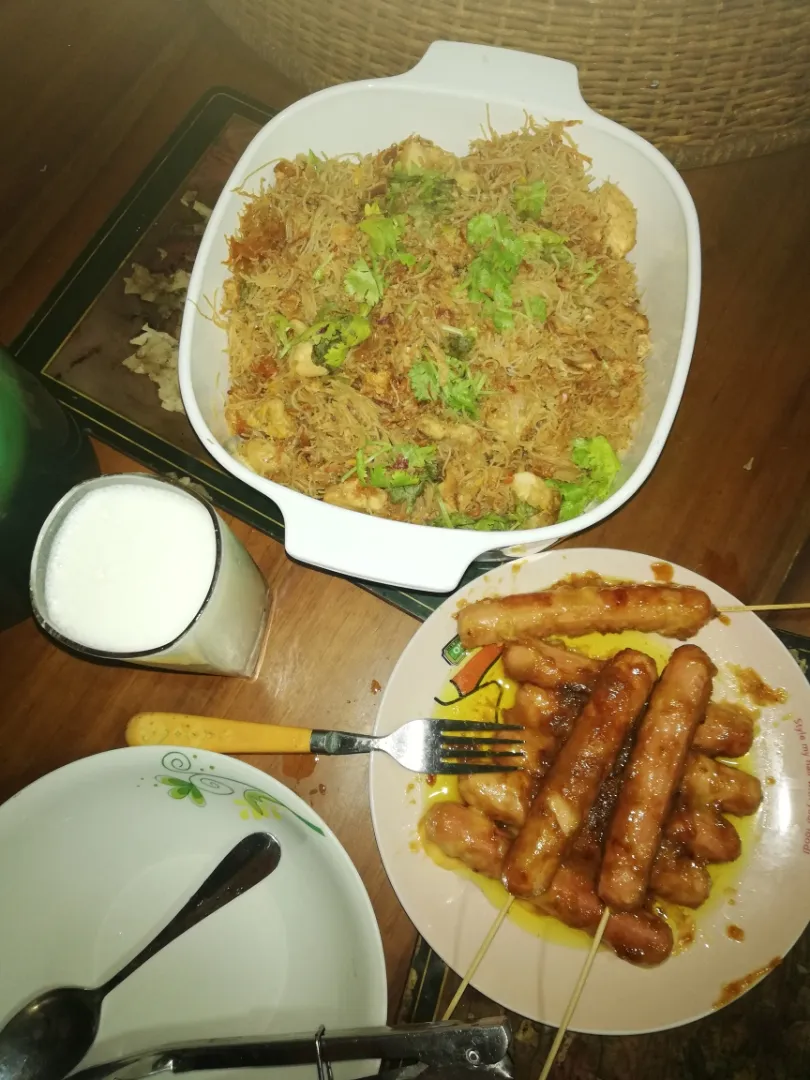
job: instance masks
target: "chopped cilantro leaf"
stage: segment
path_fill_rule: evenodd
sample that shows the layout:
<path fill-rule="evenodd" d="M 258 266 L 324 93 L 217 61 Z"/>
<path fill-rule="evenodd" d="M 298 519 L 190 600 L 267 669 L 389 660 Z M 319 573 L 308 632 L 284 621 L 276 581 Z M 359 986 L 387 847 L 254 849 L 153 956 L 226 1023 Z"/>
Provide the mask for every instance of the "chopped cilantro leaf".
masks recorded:
<path fill-rule="evenodd" d="M 445 351 L 451 356 L 457 359 L 463 359 L 469 354 L 473 347 L 476 339 L 476 333 L 474 329 L 465 333 L 454 328 L 444 327 L 447 331 L 447 336 L 445 342 Z"/>
<path fill-rule="evenodd" d="M 513 192 L 513 200 L 516 211 L 519 217 L 537 220 L 541 217 L 547 196 L 547 184 L 543 181 L 536 181 L 528 184 L 516 186 Z"/>
<path fill-rule="evenodd" d="M 602 272 L 602 268 L 596 265 L 595 259 L 591 258 L 582 263 L 580 268 L 585 275 L 583 283 L 586 287 L 590 287 L 595 282 Z"/>
<path fill-rule="evenodd" d="M 279 313 L 265 315 L 264 324 L 275 333 L 279 346 L 279 357 L 284 357 L 296 340 L 295 333 L 291 323 L 283 314 Z"/>
<path fill-rule="evenodd" d="M 467 227 L 467 241 L 471 246 L 480 247 L 492 239 L 500 239 L 501 227 L 497 218 L 488 213 L 480 213 L 469 220 Z"/>
<path fill-rule="evenodd" d="M 526 246 L 527 252 L 545 260 L 565 266 L 570 265 L 574 258 L 573 254 L 566 244 L 568 237 L 549 229 L 542 229 L 522 234 L 522 240 Z"/>
<path fill-rule="evenodd" d="M 421 491 L 424 483 L 437 478 L 436 449 L 434 445 L 422 446 L 408 443 L 402 444 L 371 442 L 357 450 L 354 467 L 341 479 L 345 480 L 355 473 L 362 484 L 392 491 L 405 488 L 419 490 L 410 492 L 413 499 Z"/>
<path fill-rule="evenodd" d="M 408 211 L 414 216 L 438 216 L 451 210 L 457 187 L 455 180 L 441 172 L 434 170 L 425 170 L 414 166 L 407 168 L 396 166 L 388 182 L 387 197 L 389 205 L 392 209 L 402 212 Z"/>
<path fill-rule="evenodd" d="M 380 285 L 380 294 L 384 285 L 378 266 L 379 260 L 392 259 L 406 266 L 412 266 L 415 262 L 415 256 L 399 248 L 399 241 L 406 228 L 407 220 L 403 213 L 388 218 L 382 214 L 377 202 L 365 206 L 364 211 L 365 217 L 358 227 L 368 237 L 372 258 L 372 270 L 376 276 Z"/>
<path fill-rule="evenodd" d="M 329 254 L 325 260 L 316 268 L 312 275 L 314 281 L 319 282 L 323 280 L 326 268 L 329 265 L 333 258 L 332 254 Z"/>
<path fill-rule="evenodd" d="M 350 315 L 321 321 L 314 324 L 302 335 L 302 340 L 312 340 L 313 344 L 312 360 L 316 363 L 324 366 L 334 371 L 342 365 L 350 349 L 368 338 L 371 333 L 371 326 L 368 318 L 363 315 Z"/>
<path fill-rule="evenodd" d="M 374 204 L 378 212 L 367 215 L 358 227 L 369 237 L 369 244 L 372 252 L 379 257 L 391 257 L 397 253 L 399 239 L 404 231 L 406 223 L 404 215 L 397 215 L 393 217 L 386 217 L 380 214 L 378 207 Z"/>
<path fill-rule="evenodd" d="M 493 325 L 498 332 L 502 333 L 514 327 L 514 315 L 508 310 L 502 308 L 500 309 L 495 309 L 491 314 Z"/>
<path fill-rule="evenodd" d="M 524 296 L 523 303 L 524 311 L 528 318 L 534 321 L 544 323 L 547 318 L 547 305 L 544 297 L 536 296 Z"/>
<path fill-rule="evenodd" d="M 440 388 L 438 367 L 434 361 L 426 358 L 414 364 L 410 369 L 408 377 L 414 398 L 419 402 L 436 401 L 440 395 Z"/>
<path fill-rule="evenodd" d="M 344 286 L 347 293 L 353 296 L 361 302 L 372 306 L 379 302 L 382 296 L 384 288 L 384 282 L 382 276 L 376 268 L 371 266 L 363 259 L 358 259 L 344 278 Z"/>
<path fill-rule="evenodd" d="M 447 377 L 442 381 L 437 363 L 426 357 L 412 366 L 409 372 L 409 379 L 414 398 L 420 402 L 441 401 L 444 406 L 452 411 L 474 419 L 478 419 L 478 405 L 480 397 L 485 393 L 486 377 L 485 373 L 471 374 L 469 363 L 463 359 L 447 357 Z"/>
<path fill-rule="evenodd" d="M 486 382 L 486 375 L 482 373 L 475 375 L 470 374 L 469 365 L 466 361 L 448 359 L 450 374 L 442 389 L 442 395 L 445 405 L 455 412 L 466 415 L 473 419 L 478 419 L 478 401 L 483 393 Z"/>
<path fill-rule="evenodd" d="M 572 459 L 582 472 L 582 479 L 578 482 L 573 482 L 550 479 L 546 483 L 560 492 L 562 498 L 558 520 L 565 521 L 580 515 L 594 502 L 601 501 L 607 497 L 620 467 L 619 460 L 607 439 L 602 435 L 591 438 L 580 438 L 573 441 L 571 454 Z"/>
<path fill-rule="evenodd" d="M 477 517 L 473 517 L 459 512 L 449 511 L 443 502 L 439 498 L 440 515 L 430 524 L 451 528 L 460 528 L 481 531 L 510 531 L 522 528 L 531 517 L 537 512 L 535 508 L 524 502 L 518 502 L 514 511 L 504 515 L 500 515 L 493 512 Z"/>
<path fill-rule="evenodd" d="M 511 228 L 505 215 L 494 216 L 483 212 L 469 220 L 467 228 L 468 244 L 480 250 L 469 265 L 466 284 L 469 299 L 482 305 L 484 313 L 490 317 L 496 330 L 500 332 L 513 328 L 513 323 L 511 287 L 525 253 L 525 243 Z"/>
<path fill-rule="evenodd" d="M 550 229 L 543 228 L 522 234 L 522 238 L 524 242 L 530 245 L 549 246 L 557 246 L 563 244 L 567 241 L 567 237 Z"/>

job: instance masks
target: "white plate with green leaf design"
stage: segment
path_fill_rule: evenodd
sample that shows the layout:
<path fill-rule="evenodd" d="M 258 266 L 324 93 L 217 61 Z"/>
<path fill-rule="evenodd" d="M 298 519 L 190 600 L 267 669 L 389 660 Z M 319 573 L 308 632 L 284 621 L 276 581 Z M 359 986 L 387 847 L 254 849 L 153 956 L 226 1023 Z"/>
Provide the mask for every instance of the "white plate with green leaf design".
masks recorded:
<path fill-rule="evenodd" d="M 265 828 L 278 838 L 283 853 L 278 868 L 269 878 L 174 942 L 114 991 L 105 1002 L 98 1040 L 84 1064 L 91 1065 L 171 1041 L 309 1031 L 385 1023 L 386 979 L 379 929 L 360 877 L 336 838 L 309 806 L 276 780 L 241 761 L 206 752 L 145 747 L 122 749 L 77 761 L 39 780 L 0 807 L 0 1023 L 41 990 L 61 985 L 100 985 L 142 947 L 188 899 L 227 851 L 245 834 Z M 314 1075 L 314 1066 L 283 1070 L 251 1071 L 252 1078 Z M 342 1080 L 368 1073 L 367 1062 L 335 1068 Z"/>

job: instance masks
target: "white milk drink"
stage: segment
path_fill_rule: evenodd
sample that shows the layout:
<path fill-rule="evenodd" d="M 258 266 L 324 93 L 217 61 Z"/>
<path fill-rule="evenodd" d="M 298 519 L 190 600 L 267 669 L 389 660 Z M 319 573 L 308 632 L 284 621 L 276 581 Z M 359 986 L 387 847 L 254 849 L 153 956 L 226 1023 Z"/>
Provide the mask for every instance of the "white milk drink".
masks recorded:
<path fill-rule="evenodd" d="M 82 652 L 154 666 L 229 674 L 251 674 L 256 663 L 267 618 L 267 587 L 258 569 L 222 519 L 207 504 L 177 485 L 145 475 L 104 476 L 77 486 L 56 506 L 43 526 L 32 561 L 31 588 L 35 617 L 54 636 Z"/>

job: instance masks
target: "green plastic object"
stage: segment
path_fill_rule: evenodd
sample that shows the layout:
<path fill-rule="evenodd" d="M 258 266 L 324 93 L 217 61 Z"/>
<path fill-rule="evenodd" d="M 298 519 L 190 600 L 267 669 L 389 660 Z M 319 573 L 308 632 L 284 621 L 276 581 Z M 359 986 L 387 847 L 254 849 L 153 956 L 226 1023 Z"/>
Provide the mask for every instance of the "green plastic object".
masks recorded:
<path fill-rule="evenodd" d="M 8 351 L 0 347 L 0 631 L 31 615 L 28 596 L 30 560 L 41 525 L 58 500 L 77 483 L 98 474 L 98 466 L 89 441 L 73 417 L 48 392 L 40 381 L 16 363 Z"/>

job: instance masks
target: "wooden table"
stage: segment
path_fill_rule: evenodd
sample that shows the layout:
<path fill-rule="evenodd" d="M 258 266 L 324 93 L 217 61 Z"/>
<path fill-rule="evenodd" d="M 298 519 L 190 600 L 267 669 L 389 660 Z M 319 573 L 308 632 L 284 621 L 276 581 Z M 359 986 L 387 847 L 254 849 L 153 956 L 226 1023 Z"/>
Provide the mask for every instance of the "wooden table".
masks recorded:
<path fill-rule="evenodd" d="M 704 285 L 700 330 L 689 382 L 673 432 L 653 476 L 628 507 L 570 544 L 629 548 L 675 560 L 714 579 L 749 602 L 810 597 L 810 455 L 806 438 L 810 405 L 810 201 L 806 195 L 810 146 L 767 158 L 690 172 L 686 177 L 700 214 L 703 233 Z M 0 177 L 0 339 L 8 341 L 17 333 L 194 102 L 211 85 L 229 85 L 278 107 L 293 101 L 300 91 L 265 67 L 217 24 L 202 5 L 178 0 L 90 0 L 63 6 L 44 0 L 6 0 L 0 8 L 0 69 L 18 90 L 0 97 L 0 126 L 5 138 Z M 279 545 L 237 521 L 234 527 L 271 583 L 275 599 L 274 623 L 263 668 L 255 682 L 101 667 L 74 658 L 52 646 L 29 621 L 0 635 L 0 801 L 43 774 L 74 759 L 122 745 L 124 725 L 132 713 L 145 709 L 189 711 L 245 719 L 370 730 L 376 709 L 375 683 L 385 685 L 397 657 L 417 627 L 415 620 L 343 580 L 290 562 Z M 369 889 L 385 944 L 392 1007 L 400 997 L 415 934 L 383 873 L 367 812 L 367 765 L 361 758 L 319 763 L 312 775 L 304 775 L 306 760 L 253 762 L 294 788 L 322 814 L 348 850 Z M 139 467 L 106 447 L 96 447 L 103 470 L 120 471 Z M 810 634 L 810 617 L 785 618 L 780 624 Z"/>

